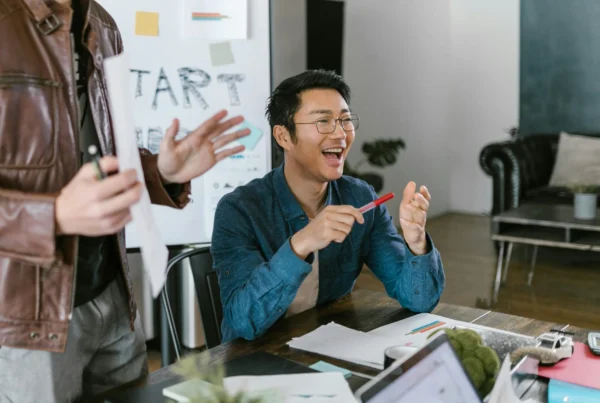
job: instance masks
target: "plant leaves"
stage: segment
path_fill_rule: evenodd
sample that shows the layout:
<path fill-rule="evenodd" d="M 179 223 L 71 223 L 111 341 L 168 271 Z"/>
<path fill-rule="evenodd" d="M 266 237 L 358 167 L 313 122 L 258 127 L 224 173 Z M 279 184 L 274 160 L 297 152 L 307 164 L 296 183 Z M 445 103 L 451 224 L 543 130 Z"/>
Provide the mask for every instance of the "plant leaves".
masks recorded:
<path fill-rule="evenodd" d="M 247 394 L 240 392 L 234 396 L 229 395 L 224 386 L 224 381 L 226 374 L 226 369 L 222 363 L 210 365 L 211 358 L 209 353 L 204 353 L 199 355 L 191 354 L 183 358 L 176 364 L 172 366 L 172 371 L 181 376 L 186 380 L 199 379 L 212 385 L 211 390 L 205 389 L 200 395 L 190 397 L 191 402 L 196 403 L 261 403 L 262 399 L 252 399 Z"/>
<path fill-rule="evenodd" d="M 362 151 L 366 154 L 370 164 L 375 166 L 382 167 L 395 164 L 400 150 L 405 148 L 405 142 L 401 139 L 392 139 L 390 140 L 377 140 L 373 142 L 365 142 L 362 147 Z"/>

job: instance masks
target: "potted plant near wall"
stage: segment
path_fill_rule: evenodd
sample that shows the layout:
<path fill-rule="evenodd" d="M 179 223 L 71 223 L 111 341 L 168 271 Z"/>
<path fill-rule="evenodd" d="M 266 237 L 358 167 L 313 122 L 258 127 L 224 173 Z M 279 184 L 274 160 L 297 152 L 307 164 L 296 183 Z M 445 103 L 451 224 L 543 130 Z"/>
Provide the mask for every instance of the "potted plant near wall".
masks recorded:
<path fill-rule="evenodd" d="M 363 143 L 361 150 L 365 157 L 352 167 L 346 159 L 344 166 L 344 175 L 352 176 L 363 180 L 372 186 L 377 194 L 383 189 L 384 183 L 382 175 L 372 172 L 362 172 L 358 170 L 364 163 L 368 163 L 373 166 L 380 168 L 393 165 L 397 162 L 397 157 L 401 149 L 405 149 L 405 142 L 401 139 L 377 139 L 371 142 L 367 142 Z"/>
<path fill-rule="evenodd" d="M 596 218 L 598 192 L 599 185 L 579 184 L 575 184 L 569 187 L 574 195 L 574 217 L 577 219 L 588 220 Z"/>

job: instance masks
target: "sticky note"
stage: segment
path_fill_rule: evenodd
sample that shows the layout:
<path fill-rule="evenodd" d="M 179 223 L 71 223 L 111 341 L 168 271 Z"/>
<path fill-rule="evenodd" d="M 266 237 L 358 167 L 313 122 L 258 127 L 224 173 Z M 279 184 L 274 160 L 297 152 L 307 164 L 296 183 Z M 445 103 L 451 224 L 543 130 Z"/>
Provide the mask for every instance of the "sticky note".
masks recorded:
<path fill-rule="evenodd" d="M 210 44 L 210 51 L 212 63 L 213 66 L 218 66 L 227 65 L 235 63 L 234 56 L 232 51 L 230 42 L 222 42 L 218 43 Z"/>
<path fill-rule="evenodd" d="M 338 372 L 342 373 L 345 378 L 347 378 L 351 376 L 351 372 L 348 370 L 331 364 L 323 361 L 320 361 L 310 366 L 310 368 L 321 372 Z"/>
<path fill-rule="evenodd" d="M 241 130 L 246 128 L 250 130 L 250 134 L 237 140 L 241 144 L 245 146 L 247 150 L 253 150 L 256 146 L 263 135 L 263 131 L 259 128 L 253 125 L 246 121 L 239 125 L 235 130 Z"/>
<path fill-rule="evenodd" d="M 136 13 L 135 34 L 142 36 L 158 36 L 159 32 L 159 13 L 155 12 L 144 12 L 138 11 Z"/>

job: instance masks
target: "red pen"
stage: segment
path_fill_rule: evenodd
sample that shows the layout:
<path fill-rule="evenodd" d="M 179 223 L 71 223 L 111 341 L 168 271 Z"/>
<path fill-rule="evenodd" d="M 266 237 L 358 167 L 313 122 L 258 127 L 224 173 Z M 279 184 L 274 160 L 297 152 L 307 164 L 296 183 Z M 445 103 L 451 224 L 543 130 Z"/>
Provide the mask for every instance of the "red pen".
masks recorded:
<path fill-rule="evenodd" d="M 396 195 L 392 192 L 385 195 L 379 198 L 374 201 L 367 204 L 359 209 L 360 212 L 364 214 L 364 213 L 369 211 L 391 199 Z"/>

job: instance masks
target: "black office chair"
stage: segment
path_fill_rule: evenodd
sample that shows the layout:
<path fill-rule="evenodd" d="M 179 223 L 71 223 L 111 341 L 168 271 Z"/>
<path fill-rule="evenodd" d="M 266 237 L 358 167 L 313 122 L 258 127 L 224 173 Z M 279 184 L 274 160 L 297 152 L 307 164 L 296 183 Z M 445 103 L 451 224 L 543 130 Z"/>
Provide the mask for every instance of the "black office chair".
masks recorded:
<path fill-rule="evenodd" d="M 212 258 L 209 247 L 203 247 L 182 253 L 169 260 L 166 272 L 168 281 L 168 275 L 172 267 L 186 259 L 190 259 L 191 270 L 193 275 L 206 344 L 208 349 L 218 346 L 221 342 L 221 325 L 223 317 L 223 311 L 220 296 L 220 290 L 216 273 L 212 267 Z M 169 300 L 166 282 L 160 297 L 166 323 L 161 323 L 161 327 L 167 325 L 170 335 L 177 362 L 181 357 L 181 346 L 177 332 L 174 318 Z M 169 345 L 163 339 L 161 357 L 163 367 L 171 363 Z M 164 337 L 166 332 L 162 332 Z"/>

